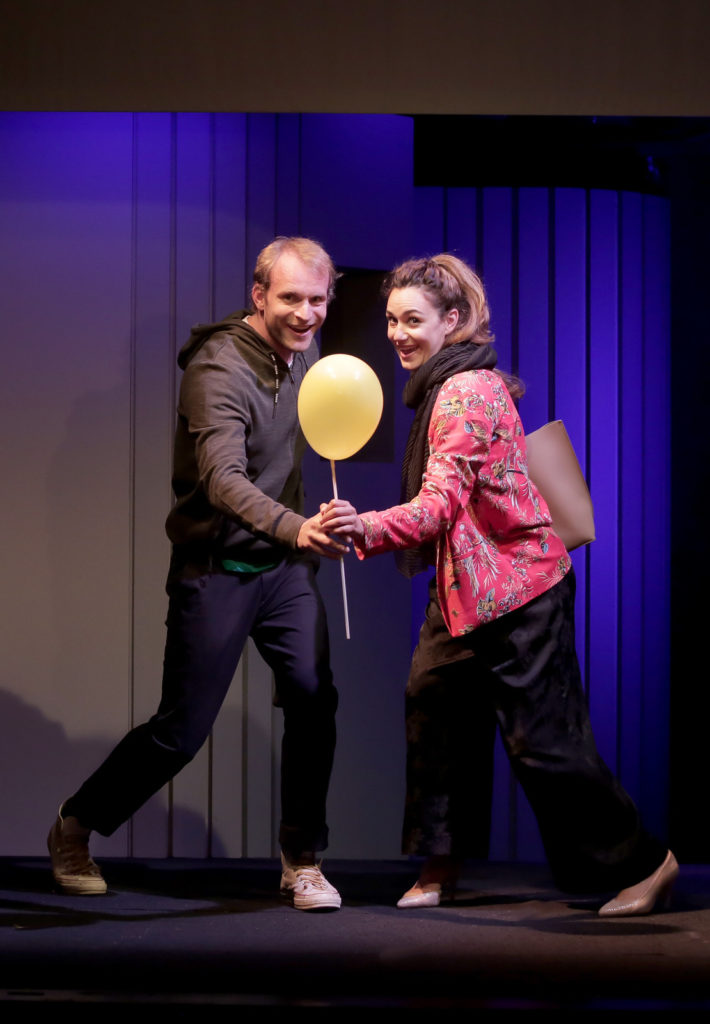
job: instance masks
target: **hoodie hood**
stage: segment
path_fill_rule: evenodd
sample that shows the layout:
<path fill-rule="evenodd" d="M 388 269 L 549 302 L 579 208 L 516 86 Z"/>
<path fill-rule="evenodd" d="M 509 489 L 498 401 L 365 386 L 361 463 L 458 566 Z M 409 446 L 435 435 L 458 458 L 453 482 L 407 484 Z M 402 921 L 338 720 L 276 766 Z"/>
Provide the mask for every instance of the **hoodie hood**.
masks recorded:
<path fill-rule="evenodd" d="M 244 318 L 249 314 L 249 310 L 245 309 L 232 313 L 221 321 L 205 324 L 199 323 L 193 326 L 189 337 L 179 352 L 177 361 L 180 368 L 184 370 L 190 361 L 208 339 L 214 334 L 225 331 L 238 334 L 245 340 L 259 339 L 259 335 L 245 322 Z M 262 345 L 266 344 L 262 339 Z"/>

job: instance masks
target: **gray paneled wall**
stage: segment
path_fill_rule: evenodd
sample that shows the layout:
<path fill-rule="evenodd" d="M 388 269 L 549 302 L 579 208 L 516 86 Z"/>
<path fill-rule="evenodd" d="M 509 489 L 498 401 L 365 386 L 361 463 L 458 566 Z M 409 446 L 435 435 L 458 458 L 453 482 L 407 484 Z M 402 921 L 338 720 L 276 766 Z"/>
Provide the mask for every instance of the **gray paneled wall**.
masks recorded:
<path fill-rule="evenodd" d="M 5 545 L 2 621 L 6 632 L 0 689 L 3 854 L 38 854 L 57 806 L 130 726 L 153 713 L 160 689 L 168 547 L 162 527 L 170 499 L 170 459 L 177 380 L 175 353 L 194 322 L 220 317 L 244 304 L 256 252 L 276 233 L 305 233 L 322 240 L 340 266 L 384 270 L 413 253 L 450 248 L 480 266 L 490 292 L 501 364 L 516 367 L 530 386 L 521 411 L 529 429 L 554 416 L 565 419 L 591 481 L 598 514 L 598 542 L 575 558 L 580 587 L 579 640 L 599 743 L 658 830 L 664 828 L 667 730 L 667 508 L 657 483 L 667 471 L 667 222 L 663 202 L 635 196 L 577 191 L 413 189 L 411 121 L 396 116 L 227 114 L 0 114 L 0 186 L 3 385 L 2 528 Z M 339 569 L 324 563 L 320 582 L 330 610 L 333 665 L 340 694 L 339 739 L 330 798 L 331 856 L 398 857 L 403 780 L 402 691 L 422 602 L 387 557 L 345 566 L 352 640 L 345 640 Z M 280 713 L 272 709 L 270 676 L 252 647 L 245 654 L 210 741 L 190 765 L 111 839 L 96 841 L 97 853 L 145 856 L 269 856 L 276 853 Z M 338 490 L 364 509 L 392 504 L 398 497 L 399 462 L 410 418 L 400 401 L 401 373 L 395 373 L 393 462 L 348 462 L 338 465 Z M 540 857 L 536 829 L 498 751 L 493 857 Z M 331 494 L 330 467 L 310 453 L 306 472 L 308 510 Z"/>
<path fill-rule="evenodd" d="M 4 854 L 42 854 L 44 836 L 57 807 L 129 727 L 153 713 L 159 696 L 166 599 L 163 589 L 169 551 L 162 527 L 170 500 L 170 462 L 177 381 L 175 354 L 193 323 L 227 314 L 245 303 L 256 252 L 277 233 L 301 233 L 320 237 L 338 263 L 389 266 L 406 246 L 411 218 L 411 122 L 405 118 L 302 118 L 297 115 L 193 114 L 0 114 L 3 320 L 3 532 L 6 542 L 2 619 L 6 635 L 0 692 Z M 397 856 L 403 767 L 400 705 L 409 652 L 409 590 L 385 558 L 362 569 L 352 560 L 348 573 L 352 640 L 344 640 L 339 571 L 325 564 L 320 575 L 331 612 L 334 669 L 341 695 L 340 736 L 330 801 L 332 853 L 341 856 Z M 242 661 L 210 742 L 181 774 L 111 839 L 95 838 L 96 853 L 147 856 L 267 856 L 276 852 L 280 715 L 271 706 L 271 677 L 251 646 Z M 340 469 L 340 486 L 374 505 L 397 475 L 392 466 L 352 465 Z M 307 489 L 310 510 L 332 493 L 329 472 L 311 455 Z M 360 142 L 375 133 L 385 172 L 373 180 L 372 155 Z"/>

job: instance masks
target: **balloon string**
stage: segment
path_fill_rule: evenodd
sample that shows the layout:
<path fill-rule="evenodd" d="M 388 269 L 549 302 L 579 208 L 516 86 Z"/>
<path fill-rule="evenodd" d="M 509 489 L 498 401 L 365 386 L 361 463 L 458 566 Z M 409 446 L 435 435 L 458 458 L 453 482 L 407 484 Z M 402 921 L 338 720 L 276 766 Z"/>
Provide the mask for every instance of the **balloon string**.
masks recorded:
<path fill-rule="evenodd" d="M 341 582 L 343 597 L 345 625 L 346 638 L 350 639 L 348 608 L 345 577 L 345 570 L 343 556 L 340 557 L 341 578 Z M 330 459 L 333 490 L 334 498 L 338 499 L 336 476 L 335 469 L 335 460 Z"/>

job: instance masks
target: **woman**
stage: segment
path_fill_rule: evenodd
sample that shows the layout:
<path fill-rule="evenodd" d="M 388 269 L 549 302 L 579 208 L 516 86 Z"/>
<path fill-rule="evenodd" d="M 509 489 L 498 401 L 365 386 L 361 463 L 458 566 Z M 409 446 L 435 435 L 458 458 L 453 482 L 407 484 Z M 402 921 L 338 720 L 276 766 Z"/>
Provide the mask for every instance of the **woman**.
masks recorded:
<path fill-rule="evenodd" d="M 398 903 L 398 907 L 436 906 L 455 886 L 460 862 L 487 856 L 490 826 L 493 743 L 497 723 L 512 767 L 536 815 L 549 862 L 558 886 L 568 890 L 623 890 L 598 911 L 605 917 L 648 913 L 668 898 L 679 869 L 673 854 L 643 829 L 635 806 L 598 755 L 591 731 L 574 643 L 574 575 L 569 555 L 551 525 L 549 510 L 528 475 L 524 431 L 513 399 L 523 391 L 518 382 L 494 369 L 496 358 L 489 329 L 489 310 L 481 281 L 469 266 L 450 254 L 410 261 L 398 266 L 386 279 L 388 335 L 403 366 L 411 372 L 403 397 L 415 414 L 403 464 L 403 504 L 361 516 L 347 501 L 333 500 L 323 511 L 323 527 L 351 537 L 360 558 L 395 550 L 399 566 L 408 577 L 432 563 L 436 567 L 425 620 L 413 658 L 406 694 L 407 782 L 403 852 L 424 857 L 419 878 Z"/>

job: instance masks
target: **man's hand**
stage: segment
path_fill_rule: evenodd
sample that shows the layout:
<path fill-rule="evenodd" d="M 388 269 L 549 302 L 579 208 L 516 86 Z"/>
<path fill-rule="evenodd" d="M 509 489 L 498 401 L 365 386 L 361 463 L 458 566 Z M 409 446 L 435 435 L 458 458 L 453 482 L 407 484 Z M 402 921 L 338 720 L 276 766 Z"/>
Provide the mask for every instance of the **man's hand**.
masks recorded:
<path fill-rule="evenodd" d="M 343 537 L 349 542 L 352 537 L 364 537 L 364 528 L 356 510 L 348 501 L 341 499 L 333 499 L 326 505 L 321 505 L 321 519 L 322 527 L 329 532 Z"/>
<path fill-rule="evenodd" d="M 329 531 L 323 527 L 321 513 L 318 514 L 307 520 L 302 525 L 297 538 L 297 548 L 306 549 L 331 559 L 337 559 L 350 552 L 347 544 L 329 535 Z M 341 539 L 349 541 L 347 537 Z M 327 507 L 323 505 L 321 509 Z"/>

